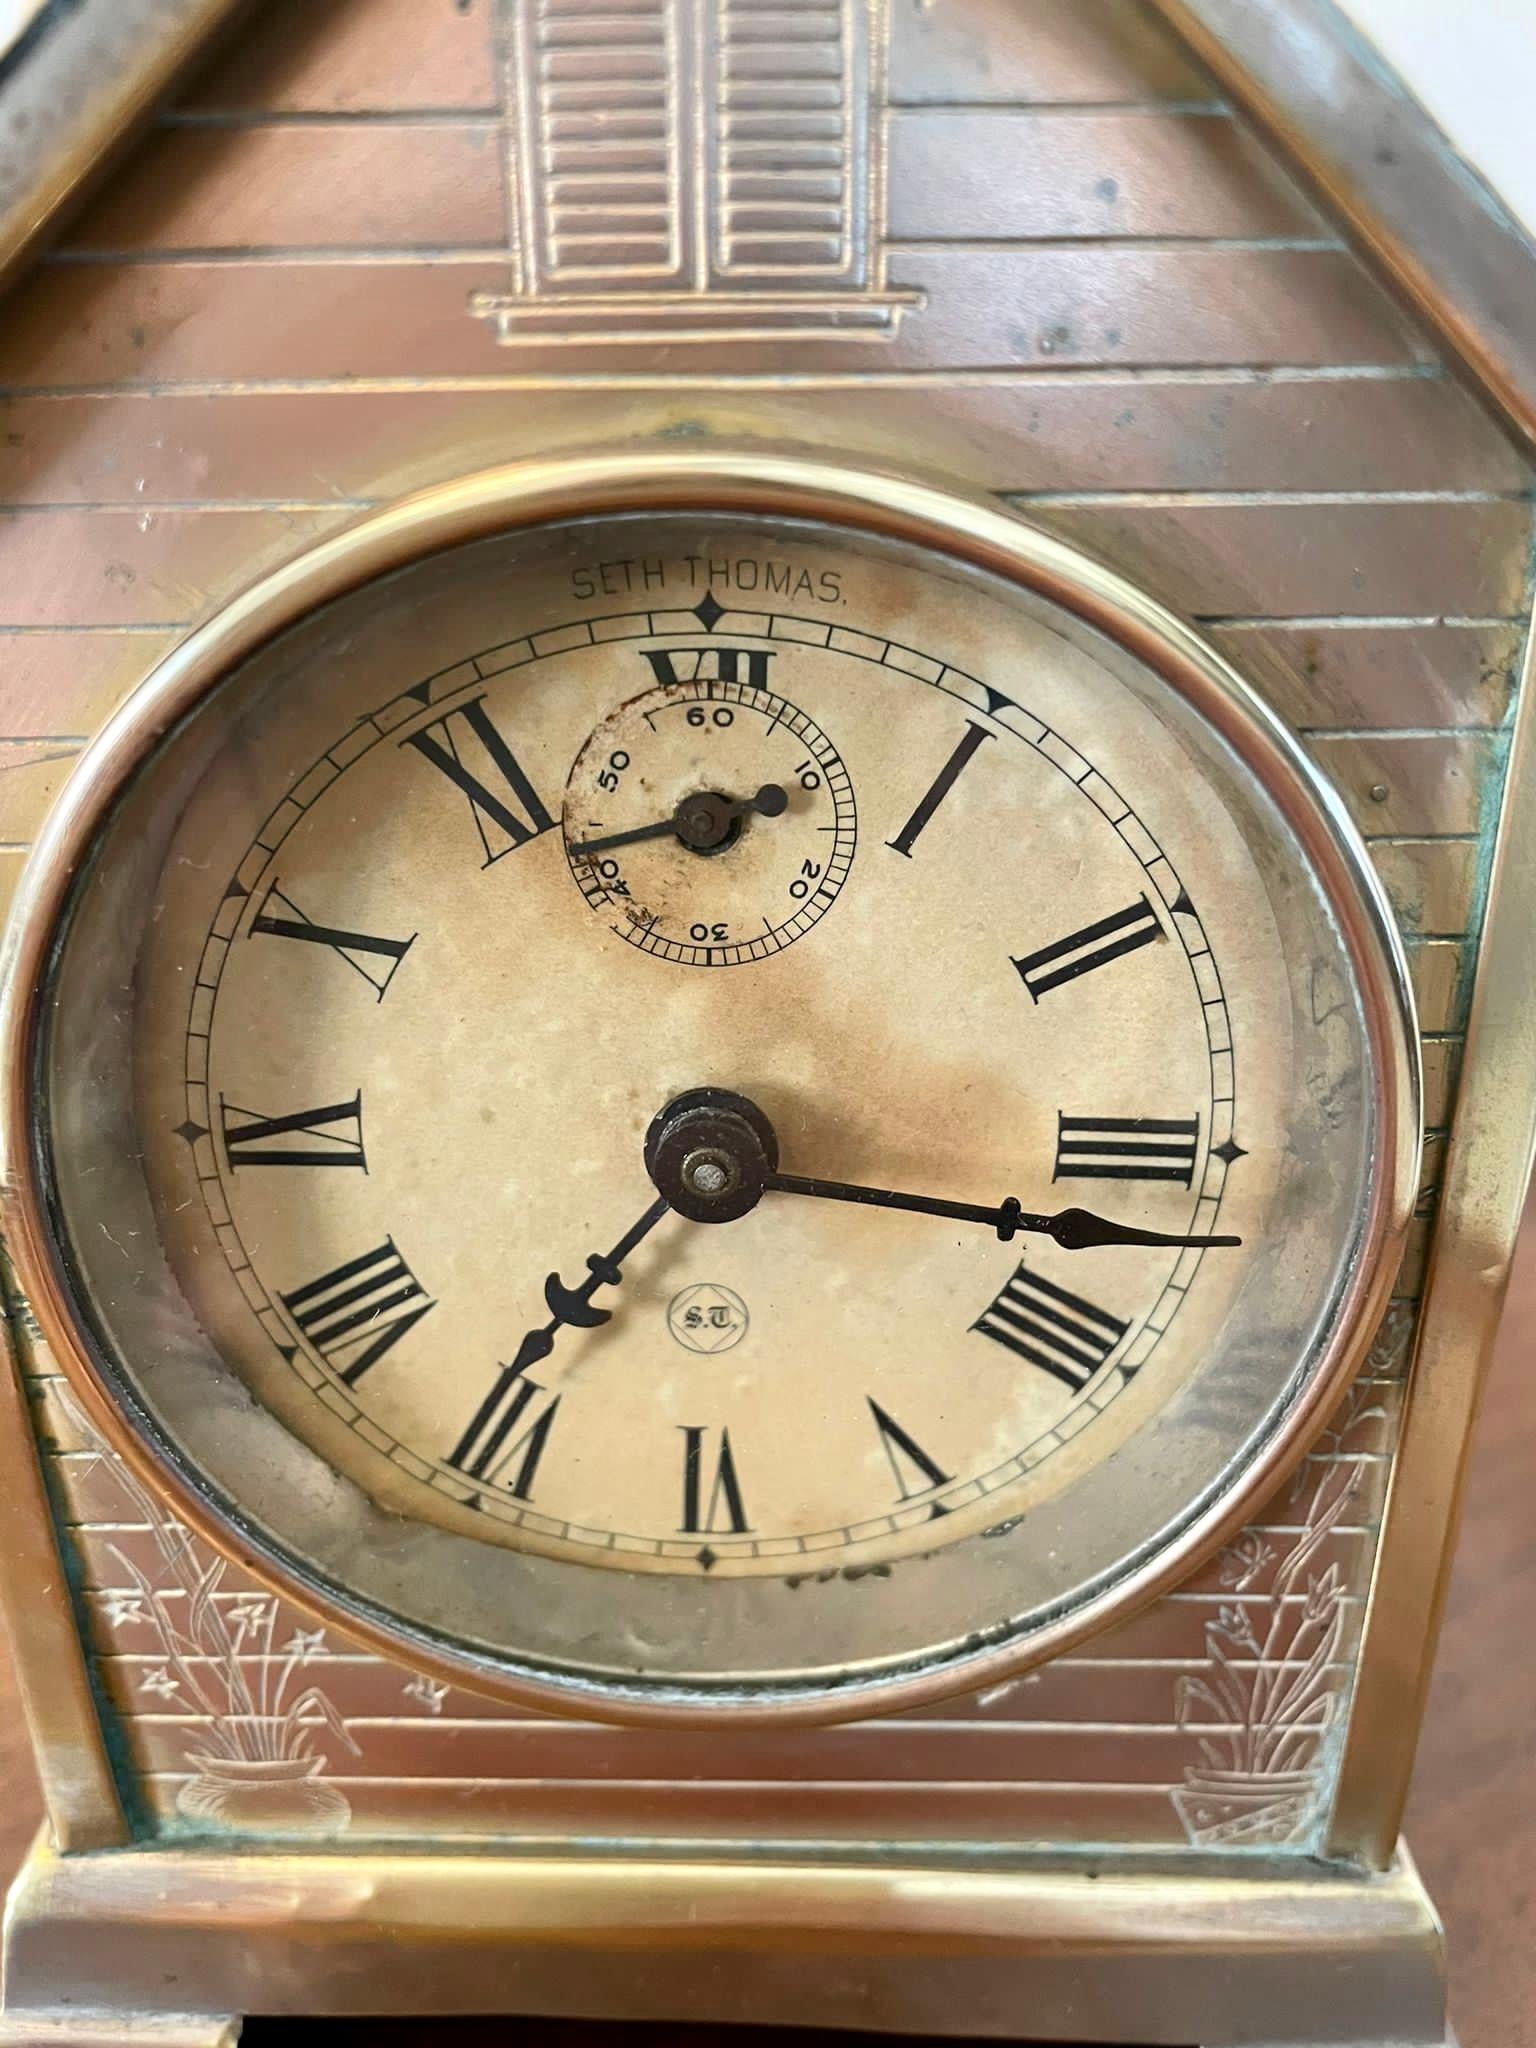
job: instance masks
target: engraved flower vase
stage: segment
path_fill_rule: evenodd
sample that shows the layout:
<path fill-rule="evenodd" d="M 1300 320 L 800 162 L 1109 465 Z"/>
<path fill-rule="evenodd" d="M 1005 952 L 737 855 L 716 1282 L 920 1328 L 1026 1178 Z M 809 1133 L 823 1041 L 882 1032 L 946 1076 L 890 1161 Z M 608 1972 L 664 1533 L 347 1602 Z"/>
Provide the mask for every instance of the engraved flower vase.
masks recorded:
<path fill-rule="evenodd" d="M 203 1825 L 271 1831 L 340 1832 L 352 1817 L 349 1802 L 339 1788 L 320 1777 L 327 1760 L 322 1756 L 281 1757 L 250 1760 L 235 1760 L 191 1751 L 188 1759 L 196 1773 L 179 1791 L 176 1807 L 185 1819 Z"/>

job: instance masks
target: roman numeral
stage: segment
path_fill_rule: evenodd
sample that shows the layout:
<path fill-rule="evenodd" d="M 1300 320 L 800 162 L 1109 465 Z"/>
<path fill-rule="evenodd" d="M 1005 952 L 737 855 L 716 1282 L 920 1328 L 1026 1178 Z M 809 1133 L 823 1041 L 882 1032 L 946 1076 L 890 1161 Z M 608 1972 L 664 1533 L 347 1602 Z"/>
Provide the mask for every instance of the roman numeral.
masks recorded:
<path fill-rule="evenodd" d="M 682 1532 L 686 1534 L 713 1534 L 726 1527 L 732 1534 L 744 1534 L 750 1528 L 727 1429 L 721 1429 L 718 1449 L 711 1460 L 706 1494 L 706 1438 L 714 1433 L 704 1427 L 682 1426 L 685 1439 Z"/>
<path fill-rule="evenodd" d="M 515 1364 L 503 1367 L 490 1393 L 481 1404 L 447 1461 L 470 1477 L 494 1482 L 516 1458 L 517 1466 L 507 1489 L 520 1499 L 529 1500 L 538 1466 L 543 1456 L 562 1396 L 548 1397 L 548 1390 Z M 540 1402 L 548 1403 L 534 1413 Z"/>
<path fill-rule="evenodd" d="M 1087 1300 L 1027 1270 L 1022 1260 L 1007 1285 L 971 1327 L 1062 1381 L 1075 1392 L 1084 1389 L 1130 1326 Z"/>
<path fill-rule="evenodd" d="M 910 858 L 914 844 L 982 742 L 993 735 L 969 719 L 966 730 L 913 812 L 896 837 L 886 843 L 889 847 Z"/>
<path fill-rule="evenodd" d="M 1069 1117 L 1058 1112 L 1058 1142 L 1053 1179 L 1084 1178 L 1115 1180 L 1171 1181 L 1190 1188 L 1199 1144 L 1199 1119 Z"/>
<path fill-rule="evenodd" d="M 517 1373 L 506 1386 L 497 1388 L 502 1398 L 486 1418 L 478 1434 L 468 1432 L 449 1461 L 472 1477 L 494 1482 L 516 1460 L 507 1491 L 525 1502 L 531 1500 L 534 1481 L 560 1405 L 560 1394 L 549 1398 L 547 1389 L 523 1373 Z"/>
<path fill-rule="evenodd" d="M 658 683 L 668 685 L 706 681 L 745 685 L 762 691 L 768 687 L 768 665 L 776 650 L 744 649 L 727 645 L 712 644 L 703 648 L 643 649 Z"/>
<path fill-rule="evenodd" d="M 901 1500 L 905 1502 L 933 1488 L 946 1484 L 950 1478 L 905 1429 L 871 1397 L 865 1396 L 871 1412 Z"/>
<path fill-rule="evenodd" d="M 400 742 L 414 748 L 466 795 L 485 853 L 485 867 L 553 827 L 553 820 L 486 709 L 483 696 L 472 699 Z M 485 761 L 498 789 L 467 764 L 466 757 Z M 515 810 L 501 791 L 506 791 L 521 809 Z"/>
<path fill-rule="evenodd" d="M 297 1327 L 312 1346 L 338 1369 L 340 1378 L 348 1385 L 354 1384 L 435 1306 L 408 1268 L 391 1239 L 386 1239 L 380 1246 L 279 1297 Z"/>
<path fill-rule="evenodd" d="M 525 1377 L 520 1384 L 526 1391 L 526 1399 L 520 1400 L 510 1412 L 511 1427 L 505 1440 L 507 1458 L 492 1476 L 497 1476 L 506 1463 L 521 1452 L 514 1474 L 507 1484 L 508 1490 L 519 1499 L 529 1502 L 538 1466 L 544 1452 L 561 1400 L 559 1394 L 553 1397 L 523 1433 L 515 1434 L 515 1426 L 525 1409 L 546 1393 L 545 1389 Z"/>
<path fill-rule="evenodd" d="M 1162 934 L 1162 924 L 1144 894 L 1132 905 L 1030 955 L 1012 960 L 1034 1001 L 1055 988 L 1157 940 Z"/>
<path fill-rule="evenodd" d="M 373 988 L 380 1001 L 417 934 L 404 941 L 360 933 L 314 922 L 274 883 L 270 885 L 250 926 L 251 935 L 264 934 L 328 946 Z"/>
<path fill-rule="evenodd" d="M 269 1117 L 219 1099 L 227 1160 L 231 1169 L 259 1166 L 349 1167 L 366 1170 L 359 1092 L 346 1102 Z"/>

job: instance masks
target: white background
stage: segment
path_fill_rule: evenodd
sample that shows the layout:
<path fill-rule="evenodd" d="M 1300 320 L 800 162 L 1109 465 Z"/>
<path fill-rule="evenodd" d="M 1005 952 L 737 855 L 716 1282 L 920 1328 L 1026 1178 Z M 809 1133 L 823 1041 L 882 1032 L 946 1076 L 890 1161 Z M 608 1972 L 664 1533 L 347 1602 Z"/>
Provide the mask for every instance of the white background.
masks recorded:
<path fill-rule="evenodd" d="M 34 15 L 39 12 L 44 0 L 0 0 L 0 54 Z"/>

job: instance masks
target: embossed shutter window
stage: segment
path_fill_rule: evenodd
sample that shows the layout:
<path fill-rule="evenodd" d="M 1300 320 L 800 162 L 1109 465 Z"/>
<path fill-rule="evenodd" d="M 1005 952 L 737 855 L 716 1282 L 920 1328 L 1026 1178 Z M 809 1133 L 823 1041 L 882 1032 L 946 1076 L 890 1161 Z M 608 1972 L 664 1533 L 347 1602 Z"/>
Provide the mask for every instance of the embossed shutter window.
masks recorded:
<path fill-rule="evenodd" d="M 867 235 L 868 7 L 853 0 L 717 0 L 719 37 L 715 85 L 716 195 L 713 271 L 720 280 L 745 279 L 864 282 Z"/>
<path fill-rule="evenodd" d="M 682 148 L 680 104 L 687 82 L 679 68 L 677 0 L 525 0 L 514 20 L 515 103 L 518 122 L 518 236 L 526 290 L 600 291 L 686 287 L 691 283 L 682 234 L 679 179 Z"/>

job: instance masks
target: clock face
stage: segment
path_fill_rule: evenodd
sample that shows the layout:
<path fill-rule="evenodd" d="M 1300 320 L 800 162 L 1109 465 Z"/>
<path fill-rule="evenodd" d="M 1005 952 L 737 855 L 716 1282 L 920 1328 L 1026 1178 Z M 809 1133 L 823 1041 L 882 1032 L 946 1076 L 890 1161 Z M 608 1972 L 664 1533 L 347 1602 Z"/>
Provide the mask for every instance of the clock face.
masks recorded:
<path fill-rule="evenodd" d="M 1381 919 L 1295 767 L 1226 684 L 1205 702 L 1065 602 L 943 548 L 786 513 L 704 506 L 574 516 L 429 554 L 313 611 L 243 659 L 145 763 L 98 836 L 55 969 L 40 1133 L 63 1283 L 100 1381 L 215 1514 L 321 1599 L 493 1678 L 605 1697 L 826 1700 L 922 1670 L 960 1684 L 982 1651 L 1019 1658 L 1172 1555 L 1272 1458 L 1346 1351 L 1400 1204 L 1402 1043 Z"/>

